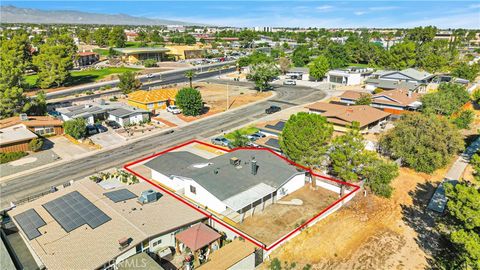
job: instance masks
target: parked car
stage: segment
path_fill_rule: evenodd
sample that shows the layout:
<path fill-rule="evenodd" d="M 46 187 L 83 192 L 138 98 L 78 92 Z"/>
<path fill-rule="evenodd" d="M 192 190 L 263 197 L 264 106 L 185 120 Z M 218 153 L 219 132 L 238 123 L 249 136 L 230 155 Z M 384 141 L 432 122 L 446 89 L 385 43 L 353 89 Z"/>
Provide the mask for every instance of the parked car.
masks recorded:
<path fill-rule="evenodd" d="M 296 81 L 294 80 L 285 80 L 283 83 L 283 85 L 296 85 Z"/>
<path fill-rule="evenodd" d="M 105 122 L 107 126 L 112 128 L 113 129 L 117 129 L 121 127 L 120 124 L 119 125 L 116 121 L 110 120 L 109 120 Z"/>
<path fill-rule="evenodd" d="M 107 129 L 106 127 L 102 125 L 97 123 L 97 124 L 94 125 L 98 132 L 98 133 L 102 133 L 108 131 L 108 127 Z"/>
<path fill-rule="evenodd" d="M 227 139 L 223 137 L 215 137 L 217 138 L 213 138 L 211 141 L 212 144 L 217 145 L 228 147 L 231 145 L 231 142 Z"/>
<path fill-rule="evenodd" d="M 148 73 L 146 77 L 149 78 L 153 78 L 154 76 L 154 75 L 150 73 L 149 75 Z"/>
<path fill-rule="evenodd" d="M 255 141 L 261 138 L 266 137 L 266 135 L 260 132 L 255 132 L 257 133 L 254 133 L 250 135 L 247 136 L 248 139 L 252 141 Z"/>
<path fill-rule="evenodd" d="M 98 132 L 97 128 L 93 125 L 87 125 L 86 128 L 87 135 L 93 135 L 98 133 Z"/>
<path fill-rule="evenodd" d="M 246 143 L 246 146 L 251 147 L 259 147 L 259 145 L 254 143 L 255 142 L 250 141 Z"/>
<path fill-rule="evenodd" d="M 169 112 L 173 114 L 180 114 L 181 112 L 181 111 L 178 107 L 174 105 L 169 105 L 171 106 L 168 106 L 166 110 L 168 111 L 166 112 Z"/>
<path fill-rule="evenodd" d="M 278 112 L 282 109 L 280 107 L 273 105 L 271 106 L 265 110 L 265 113 L 268 114 L 272 114 L 276 112 Z"/>

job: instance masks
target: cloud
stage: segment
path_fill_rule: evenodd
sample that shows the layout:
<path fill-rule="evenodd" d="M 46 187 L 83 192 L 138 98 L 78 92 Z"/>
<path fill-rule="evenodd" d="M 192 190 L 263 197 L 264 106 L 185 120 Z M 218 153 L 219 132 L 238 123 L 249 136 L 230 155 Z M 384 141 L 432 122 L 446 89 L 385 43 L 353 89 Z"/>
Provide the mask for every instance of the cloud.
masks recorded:
<path fill-rule="evenodd" d="M 326 12 L 332 10 L 334 7 L 330 5 L 321 5 L 323 6 L 318 6 L 315 8 L 317 11 Z"/>
<path fill-rule="evenodd" d="M 473 4 L 468 7 L 473 9 L 476 8 L 480 8 L 480 4 Z"/>
<path fill-rule="evenodd" d="M 378 6 L 374 7 L 369 7 L 368 9 L 372 11 L 386 11 L 398 9 L 400 7 L 394 6 Z"/>
<path fill-rule="evenodd" d="M 354 14 L 358 16 L 363 15 L 367 13 L 366 11 L 355 11 Z"/>

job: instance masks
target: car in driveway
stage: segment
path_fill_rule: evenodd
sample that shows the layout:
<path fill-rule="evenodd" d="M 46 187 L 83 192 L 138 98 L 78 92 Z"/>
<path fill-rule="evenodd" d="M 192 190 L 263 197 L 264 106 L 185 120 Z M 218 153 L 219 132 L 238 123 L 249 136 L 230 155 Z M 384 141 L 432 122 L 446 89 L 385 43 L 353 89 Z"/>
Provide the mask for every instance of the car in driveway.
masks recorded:
<path fill-rule="evenodd" d="M 97 129 L 94 125 L 87 125 L 86 127 L 86 131 L 87 135 L 93 135 L 99 133 Z"/>
<path fill-rule="evenodd" d="M 248 139 L 252 141 L 255 141 L 261 138 L 267 137 L 266 136 L 266 135 L 260 132 L 256 132 L 256 133 L 251 134 L 247 136 Z"/>
<path fill-rule="evenodd" d="M 99 133 L 107 132 L 108 130 L 108 128 L 102 125 L 97 123 L 97 124 L 94 125 L 98 132 Z"/>
<path fill-rule="evenodd" d="M 174 105 L 171 105 L 166 108 L 167 112 L 169 112 L 173 114 L 180 114 L 181 112 L 181 111 L 178 107 Z"/>
<path fill-rule="evenodd" d="M 296 85 L 296 81 L 294 80 L 285 80 L 283 83 L 283 85 Z"/>
<path fill-rule="evenodd" d="M 119 125 L 116 121 L 110 120 L 106 121 L 105 123 L 107 126 L 112 128 L 113 129 L 117 129 L 121 127 L 120 124 Z"/>
<path fill-rule="evenodd" d="M 231 143 L 230 140 L 227 139 L 223 137 L 217 137 L 212 139 L 211 138 L 211 143 L 215 145 L 225 146 L 226 147 L 230 147 Z"/>
<path fill-rule="evenodd" d="M 268 114 L 272 114 L 276 112 L 278 112 L 282 109 L 280 107 L 273 105 L 272 105 L 264 111 L 266 112 L 264 113 Z"/>

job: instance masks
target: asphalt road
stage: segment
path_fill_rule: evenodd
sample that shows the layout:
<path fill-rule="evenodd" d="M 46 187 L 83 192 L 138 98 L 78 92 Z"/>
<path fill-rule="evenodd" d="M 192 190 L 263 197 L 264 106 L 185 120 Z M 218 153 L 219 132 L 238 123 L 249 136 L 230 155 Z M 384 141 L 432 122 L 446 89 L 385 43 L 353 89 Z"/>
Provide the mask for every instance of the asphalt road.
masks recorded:
<path fill-rule="evenodd" d="M 235 67 L 222 71 L 218 71 L 208 72 L 209 69 L 216 68 L 234 64 L 234 62 L 230 61 L 228 62 L 224 62 L 194 67 L 155 73 L 153 73 L 151 78 L 149 78 L 145 75 L 139 76 L 138 79 L 144 84 L 143 88 L 146 88 L 159 85 L 183 82 L 188 80 L 185 76 L 185 72 L 188 70 L 194 70 L 197 74 L 196 79 L 206 78 L 217 72 L 220 73 L 231 72 L 235 70 Z M 73 87 L 63 90 L 47 93 L 47 99 L 53 99 L 84 92 L 87 91 L 94 91 L 106 86 L 115 87 L 119 83 L 118 79 L 109 81 L 84 85 Z"/>
<path fill-rule="evenodd" d="M 72 180 L 78 180 L 99 171 L 114 167 L 121 167 L 126 163 L 154 153 L 192 139 L 200 139 L 209 137 L 221 132 L 252 121 L 265 116 L 265 109 L 271 105 L 277 105 L 283 109 L 324 98 L 326 94 L 322 91 L 306 87 L 296 86 L 280 86 L 272 90 L 277 92 L 277 96 L 272 99 L 249 106 L 242 109 L 224 113 L 184 127 L 178 128 L 172 133 L 158 135 L 140 140 L 121 147 L 103 152 L 65 164 L 61 164 L 1 183 L 0 188 L 1 208 L 7 207 L 11 201 L 16 201 L 25 197 L 48 190 L 52 186 L 56 186 Z M 230 84 L 236 84 L 245 85 L 245 83 L 229 81 Z M 208 80 L 214 82 L 221 82 L 221 80 Z"/>

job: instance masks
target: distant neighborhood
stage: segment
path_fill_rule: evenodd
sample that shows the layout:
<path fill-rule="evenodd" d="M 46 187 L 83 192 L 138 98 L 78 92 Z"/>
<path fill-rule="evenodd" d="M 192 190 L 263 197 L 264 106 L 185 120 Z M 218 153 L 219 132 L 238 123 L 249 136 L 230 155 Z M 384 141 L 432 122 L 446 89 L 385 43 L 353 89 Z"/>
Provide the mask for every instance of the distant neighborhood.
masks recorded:
<path fill-rule="evenodd" d="M 350 28 L 228 27 L 187 24 L 157 24 L 146 25 L 1 23 L 0 133 L 1 215 L 1 269 L 277 269 L 367 269 L 402 268 L 478 269 L 479 214 L 480 138 L 480 31 L 473 29 L 440 29 L 434 26 L 407 28 Z"/>

